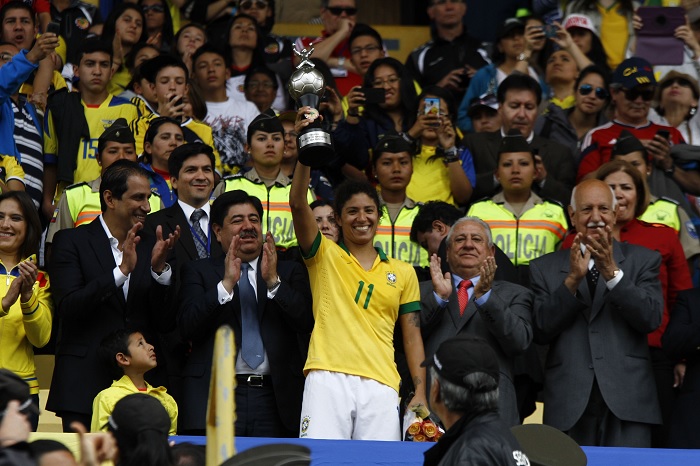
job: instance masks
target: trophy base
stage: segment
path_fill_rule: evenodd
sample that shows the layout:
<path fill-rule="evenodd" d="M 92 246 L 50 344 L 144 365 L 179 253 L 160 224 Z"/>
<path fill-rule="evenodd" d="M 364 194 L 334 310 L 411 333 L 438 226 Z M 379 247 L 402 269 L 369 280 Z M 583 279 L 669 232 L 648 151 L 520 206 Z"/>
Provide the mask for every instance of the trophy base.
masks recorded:
<path fill-rule="evenodd" d="M 333 147 L 330 134 L 324 131 L 317 129 L 299 135 L 298 140 L 298 158 L 299 162 L 312 168 L 321 168 L 326 166 L 334 160 L 336 155 Z"/>

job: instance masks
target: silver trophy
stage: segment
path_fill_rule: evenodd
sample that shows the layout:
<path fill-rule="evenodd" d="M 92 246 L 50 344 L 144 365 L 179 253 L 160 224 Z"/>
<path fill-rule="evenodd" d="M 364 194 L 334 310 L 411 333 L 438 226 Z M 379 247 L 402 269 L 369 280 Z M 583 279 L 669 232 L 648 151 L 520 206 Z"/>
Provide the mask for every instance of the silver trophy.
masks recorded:
<path fill-rule="evenodd" d="M 330 134 L 323 129 L 320 122 L 319 103 L 325 92 L 325 85 L 323 76 L 309 59 L 314 50 L 312 47 L 310 50 L 304 49 L 300 52 L 294 48 L 294 53 L 301 58 L 301 62 L 290 78 L 288 84 L 288 91 L 297 104 L 297 109 L 308 105 L 312 110 L 306 114 L 306 118 L 313 120 L 311 124 L 302 130 L 297 138 L 298 152 L 298 160 L 303 164 L 315 168 L 320 168 L 330 163 L 334 159 L 335 155 Z"/>

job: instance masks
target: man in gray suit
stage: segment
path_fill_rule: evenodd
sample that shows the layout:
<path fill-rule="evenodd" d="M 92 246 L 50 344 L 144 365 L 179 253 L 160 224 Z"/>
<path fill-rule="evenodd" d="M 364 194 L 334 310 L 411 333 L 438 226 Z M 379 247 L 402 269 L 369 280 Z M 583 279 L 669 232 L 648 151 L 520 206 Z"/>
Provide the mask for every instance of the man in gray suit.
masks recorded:
<path fill-rule="evenodd" d="M 501 419 L 509 426 L 520 424 L 513 381 L 513 358 L 527 349 L 533 338 L 531 315 L 533 301 L 531 292 L 524 287 L 508 282 L 494 281 L 496 266 L 491 231 L 486 223 L 475 217 L 464 217 L 453 225 L 447 237 L 447 260 L 450 272 L 442 273 L 440 260 L 434 253 L 430 261 L 431 280 L 420 283 L 421 301 L 421 324 L 424 340 L 426 357 L 430 359 L 442 342 L 459 334 L 477 336 L 486 340 L 498 356 L 500 371 L 499 394 L 499 411 Z"/>
<path fill-rule="evenodd" d="M 650 447 L 651 424 L 661 423 L 661 419 L 647 343 L 647 334 L 660 326 L 662 313 L 662 292 L 658 277 L 661 256 L 656 252 L 642 247 L 614 241 L 612 231 L 618 209 L 611 188 L 600 180 L 586 180 L 578 185 L 573 194 L 569 214 L 577 232 L 571 248 L 546 255 L 530 263 L 531 284 L 535 297 L 534 321 L 536 342 L 550 345 L 545 370 L 544 409 L 544 423 L 564 431 L 581 445 L 600 446 Z"/>

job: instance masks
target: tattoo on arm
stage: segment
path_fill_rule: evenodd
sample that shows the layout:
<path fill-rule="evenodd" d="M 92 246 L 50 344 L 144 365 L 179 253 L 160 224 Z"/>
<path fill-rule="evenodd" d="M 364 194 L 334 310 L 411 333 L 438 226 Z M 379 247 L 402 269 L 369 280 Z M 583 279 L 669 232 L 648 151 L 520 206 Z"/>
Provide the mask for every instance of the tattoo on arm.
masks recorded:
<path fill-rule="evenodd" d="M 408 315 L 409 323 L 416 327 L 420 328 L 420 313 L 418 312 L 413 312 Z"/>
<path fill-rule="evenodd" d="M 422 385 L 422 381 L 420 377 L 413 377 L 413 380 L 414 388 L 417 388 L 421 383 Z"/>

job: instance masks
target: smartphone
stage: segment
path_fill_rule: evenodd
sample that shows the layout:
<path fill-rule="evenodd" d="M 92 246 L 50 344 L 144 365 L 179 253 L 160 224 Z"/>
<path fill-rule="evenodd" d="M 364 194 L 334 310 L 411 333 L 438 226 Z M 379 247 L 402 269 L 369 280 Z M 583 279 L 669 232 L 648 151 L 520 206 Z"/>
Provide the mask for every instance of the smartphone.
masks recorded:
<path fill-rule="evenodd" d="M 661 129 L 657 131 L 656 135 L 657 135 L 667 140 L 668 141 L 670 141 L 670 131 L 662 129 Z"/>
<path fill-rule="evenodd" d="M 440 115 L 440 98 L 424 98 L 425 105 L 424 110 L 424 114 L 429 114 Z"/>
<path fill-rule="evenodd" d="M 184 102 L 182 97 L 176 98 L 178 97 L 175 95 L 170 98 L 170 100 L 171 102 L 177 98 L 177 99 L 174 103 L 174 106 L 179 106 L 183 104 Z"/>
<path fill-rule="evenodd" d="M 53 21 L 48 24 L 46 32 L 51 33 L 52 33 L 58 36 L 60 33 L 60 24 Z"/>
<path fill-rule="evenodd" d="M 542 28 L 545 38 L 552 38 L 557 36 L 558 30 L 556 26 L 552 24 L 548 24 L 542 27 Z"/>
<path fill-rule="evenodd" d="M 385 90 L 382 88 L 361 88 L 360 90 L 364 95 L 365 99 L 365 103 L 385 103 Z"/>

